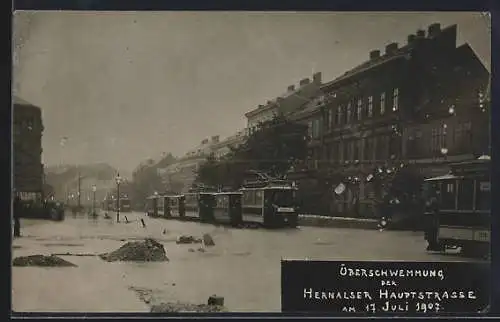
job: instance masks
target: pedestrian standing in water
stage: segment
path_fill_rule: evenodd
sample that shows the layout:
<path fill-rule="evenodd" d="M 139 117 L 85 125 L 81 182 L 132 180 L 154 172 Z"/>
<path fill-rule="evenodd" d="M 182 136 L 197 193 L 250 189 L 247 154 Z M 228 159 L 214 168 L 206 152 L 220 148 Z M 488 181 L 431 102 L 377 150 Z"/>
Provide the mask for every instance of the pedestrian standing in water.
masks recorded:
<path fill-rule="evenodd" d="M 21 201 L 18 195 L 14 199 L 13 209 L 14 225 L 14 237 L 19 237 L 21 236 L 20 231 L 20 217 L 22 209 Z"/>

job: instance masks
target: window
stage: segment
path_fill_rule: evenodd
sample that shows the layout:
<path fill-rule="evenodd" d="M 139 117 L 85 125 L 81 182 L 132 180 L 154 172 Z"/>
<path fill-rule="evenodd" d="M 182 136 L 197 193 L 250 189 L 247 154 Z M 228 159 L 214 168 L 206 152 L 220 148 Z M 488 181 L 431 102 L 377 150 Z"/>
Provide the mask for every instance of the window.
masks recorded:
<path fill-rule="evenodd" d="M 311 137 L 313 136 L 313 121 L 309 121 L 308 124 L 308 136 Z"/>
<path fill-rule="evenodd" d="M 333 142 L 332 147 L 330 153 L 331 153 L 330 158 L 330 160 L 334 161 L 338 161 L 340 159 L 339 150 L 339 142 Z"/>
<path fill-rule="evenodd" d="M 376 160 L 383 160 L 387 159 L 388 153 L 389 137 L 387 136 L 380 136 L 373 140 L 376 140 L 376 148 L 375 150 Z"/>
<path fill-rule="evenodd" d="M 349 159 L 348 156 L 349 149 L 348 148 L 348 142 L 344 141 L 341 142 L 342 156 L 342 160 L 345 161 Z"/>
<path fill-rule="evenodd" d="M 316 139 L 320 137 L 321 133 L 321 119 L 316 119 L 312 121 L 312 138 Z"/>
<path fill-rule="evenodd" d="M 333 123 L 334 111 L 333 109 L 329 109 L 328 112 L 328 124 L 327 128 L 329 129 L 333 128 Z"/>
<path fill-rule="evenodd" d="M 373 156 L 373 138 L 366 138 L 364 144 L 363 160 L 372 160 Z"/>
<path fill-rule="evenodd" d="M 362 115 L 363 111 L 362 112 L 363 107 L 363 103 L 362 99 L 358 99 L 357 108 L 357 116 L 358 120 L 361 120 L 362 119 Z"/>
<path fill-rule="evenodd" d="M 360 155 L 359 155 L 361 140 L 354 140 L 352 143 L 352 147 L 353 151 L 352 152 L 352 156 L 353 160 L 359 160 Z"/>
<path fill-rule="evenodd" d="M 474 180 L 470 179 L 465 179 L 458 182 L 458 209 L 461 210 L 472 210 L 473 208 L 474 183 Z"/>
<path fill-rule="evenodd" d="M 351 112 L 351 105 L 350 101 L 347 105 L 346 118 L 346 123 L 349 123 L 350 122 L 351 114 L 352 110 Z"/>
<path fill-rule="evenodd" d="M 380 99 L 380 115 L 384 115 L 385 113 L 385 103 L 386 105 L 385 98 L 385 92 L 383 92 L 382 94 L 381 92 Z"/>
<path fill-rule="evenodd" d="M 342 107 L 341 105 L 337 107 L 336 122 L 337 125 L 341 125 L 342 124 L 342 120 L 341 122 L 343 115 L 343 105 Z"/>
<path fill-rule="evenodd" d="M 397 88 L 396 87 L 393 91 L 393 105 L 392 109 L 393 111 L 397 111 L 399 107 L 399 89 Z"/>
<path fill-rule="evenodd" d="M 449 181 L 447 182 L 443 182 L 442 185 L 443 185 L 441 190 L 442 192 L 442 201 L 441 199 L 443 209 L 455 209 L 455 182 L 453 181 Z"/>
<path fill-rule="evenodd" d="M 476 210 L 491 210 L 491 185 L 489 180 L 478 180 L 476 183 Z"/>
<path fill-rule="evenodd" d="M 369 96 L 368 99 L 368 111 L 367 115 L 368 117 L 372 117 L 373 115 L 373 96 Z"/>
<path fill-rule="evenodd" d="M 431 131 L 431 151 L 433 152 L 437 152 L 441 153 L 441 149 L 445 147 L 446 146 L 445 141 L 446 138 L 445 133 L 445 129 L 441 126 L 436 127 L 438 128 L 433 128 Z"/>

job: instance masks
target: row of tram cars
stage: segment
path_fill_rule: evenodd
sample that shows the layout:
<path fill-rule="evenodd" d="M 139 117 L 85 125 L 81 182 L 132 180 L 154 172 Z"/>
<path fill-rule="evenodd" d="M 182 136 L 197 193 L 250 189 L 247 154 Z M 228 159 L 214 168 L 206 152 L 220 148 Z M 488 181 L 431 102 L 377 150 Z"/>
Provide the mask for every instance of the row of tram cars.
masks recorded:
<path fill-rule="evenodd" d="M 173 194 L 155 194 L 147 199 L 146 211 L 148 216 L 201 222 L 224 225 L 230 225 L 234 227 L 251 226 L 259 226 L 267 228 L 297 227 L 298 215 L 296 204 L 296 188 L 291 182 L 284 180 L 266 180 L 262 181 L 248 182 L 237 191 L 217 192 L 211 189 L 177 195 Z"/>

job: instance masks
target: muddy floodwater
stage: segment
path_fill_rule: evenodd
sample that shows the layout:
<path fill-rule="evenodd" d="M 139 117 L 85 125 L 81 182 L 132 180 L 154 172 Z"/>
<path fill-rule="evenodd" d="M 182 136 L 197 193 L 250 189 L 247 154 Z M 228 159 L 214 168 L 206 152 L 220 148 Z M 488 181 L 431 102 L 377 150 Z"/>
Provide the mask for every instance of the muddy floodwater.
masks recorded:
<path fill-rule="evenodd" d="M 244 312 L 280 312 L 280 260 L 285 259 L 335 260 L 410 260 L 433 261 L 463 261 L 464 259 L 455 255 L 428 254 L 425 250 L 426 245 L 421 232 L 408 232 L 302 227 L 295 229 L 272 230 L 256 229 L 232 229 L 197 223 L 172 221 L 149 218 L 140 213 L 126 213 L 129 223 L 116 223 L 113 219 L 89 218 L 85 215 L 74 217 L 69 214 L 64 222 L 22 222 L 22 237 L 13 241 L 13 257 L 37 254 L 55 254 L 77 265 L 77 267 L 13 267 L 12 280 L 12 307 L 14 311 L 67 312 L 149 312 L 151 305 L 178 301 L 196 304 L 206 304 L 208 298 L 214 294 L 224 297 L 224 304 L 229 311 Z M 128 241 L 139 240 L 147 237 L 153 238 L 164 245 L 169 262 L 106 262 L 94 255 L 115 250 Z M 176 244 L 179 235 L 191 235 L 199 238 L 206 232 L 213 237 L 216 246 L 208 247 L 198 244 Z M 145 220 L 146 228 L 141 225 L 140 218 Z"/>

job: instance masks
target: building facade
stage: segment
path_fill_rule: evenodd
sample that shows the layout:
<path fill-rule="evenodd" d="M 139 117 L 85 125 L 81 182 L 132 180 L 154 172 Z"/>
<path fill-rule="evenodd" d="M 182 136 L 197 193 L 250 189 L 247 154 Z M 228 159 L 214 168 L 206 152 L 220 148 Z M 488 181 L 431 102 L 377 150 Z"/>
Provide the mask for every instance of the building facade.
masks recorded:
<path fill-rule="evenodd" d="M 212 154 L 214 146 L 220 144 L 220 136 L 213 136 L 210 138 L 204 139 L 198 146 L 188 152 L 175 163 L 163 169 L 158 169 L 158 173 L 161 177 L 165 185 L 167 190 L 179 192 L 185 192 L 189 189 L 196 178 L 199 167 Z"/>
<path fill-rule="evenodd" d="M 287 87 L 287 91 L 283 94 L 272 100 L 268 101 L 264 105 L 260 105 L 255 109 L 246 113 L 245 116 L 247 119 L 247 127 L 250 134 L 260 123 L 269 120 L 278 115 L 287 115 L 294 112 L 319 94 L 322 81 L 321 73 L 315 73 L 311 79 L 305 78 L 300 81 L 297 89 L 294 84 Z"/>
<path fill-rule="evenodd" d="M 487 86 L 489 75 L 468 44 L 456 47 L 456 25 L 441 29 L 440 24 L 431 24 L 426 32 L 422 30 L 408 36 L 406 44 L 401 47 L 396 43 L 387 44 L 383 54 L 378 50 L 371 51 L 367 61 L 334 80 L 321 86 L 321 95 L 291 117 L 310 126 L 310 160 L 305 168 L 291 173 L 290 177 L 300 181 L 314 181 L 314 184 L 301 184 L 310 195 L 307 203 L 317 205 L 310 211 L 339 215 L 373 216 L 373 187 L 363 180 L 379 166 L 400 163 L 425 163 L 427 168 L 434 168 L 434 173 L 447 170 L 443 163 L 471 158 L 487 146 L 488 114 L 479 112 L 477 97 Z M 345 193 L 337 194 L 332 190 L 346 178 L 357 179 L 357 184 L 348 184 Z"/>
<path fill-rule="evenodd" d="M 41 110 L 40 108 L 17 97 L 14 97 L 13 107 L 13 177 L 14 181 L 13 185 L 17 195 L 26 200 L 36 200 L 40 201 L 43 197 L 44 175 L 44 167 L 42 163 L 42 137 L 44 128 L 43 126 Z"/>
<path fill-rule="evenodd" d="M 212 146 L 212 155 L 217 159 L 221 159 L 229 153 L 234 149 L 244 144 L 247 138 L 247 129 L 244 129 L 231 136 L 230 136 L 223 140 L 217 143 Z"/>

